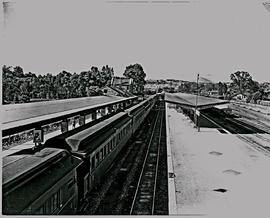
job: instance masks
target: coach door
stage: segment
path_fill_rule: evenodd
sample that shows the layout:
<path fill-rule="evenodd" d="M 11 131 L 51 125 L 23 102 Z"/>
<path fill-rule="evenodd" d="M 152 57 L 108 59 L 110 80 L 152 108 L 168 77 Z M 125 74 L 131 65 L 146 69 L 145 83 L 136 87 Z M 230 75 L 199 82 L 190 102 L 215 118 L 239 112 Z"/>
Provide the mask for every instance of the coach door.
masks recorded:
<path fill-rule="evenodd" d="M 89 191 L 89 185 L 90 187 L 89 180 L 89 174 L 90 162 L 88 157 L 86 160 L 85 158 L 83 164 L 80 165 L 77 169 L 77 177 L 78 183 L 77 181 L 78 187 L 78 195 L 79 205 L 82 206 L 85 200 L 86 196 Z"/>

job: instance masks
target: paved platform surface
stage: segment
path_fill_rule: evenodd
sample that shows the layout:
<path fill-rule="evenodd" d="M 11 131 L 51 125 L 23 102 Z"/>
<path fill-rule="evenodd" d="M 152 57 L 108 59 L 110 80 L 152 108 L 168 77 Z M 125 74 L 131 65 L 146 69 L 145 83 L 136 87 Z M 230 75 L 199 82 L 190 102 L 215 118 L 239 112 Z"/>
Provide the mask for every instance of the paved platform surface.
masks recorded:
<path fill-rule="evenodd" d="M 189 94 L 183 93 L 166 93 L 165 96 L 165 101 L 173 103 L 181 104 L 181 105 L 194 108 L 196 105 L 196 95 Z M 205 108 L 211 106 L 225 104 L 229 103 L 229 101 L 206 97 L 202 96 L 198 96 L 197 107 L 200 108 Z"/>
<path fill-rule="evenodd" d="M 172 108 L 167 108 L 167 131 L 169 135 L 167 139 L 168 149 L 168 164 L 171 160 L 171 167 L 168 165 L 169 170 L 174 171 L 175 178 L 169 178 L 169 199 L 170 215 L 178 215 L 190 217 L 204 216 L 205 217 L 269 217 L 270 187 L 270 158 L 255 150 L 232 134 L 221 134 L 216 129 L 201 128 L 201 132 L 197 132 L 192 122 L 186 116 Z"/>
<path fill-rule="evenodd" d="M 101 105 L 108 104 L 114 102 L 123 100 L 128 98 L 114 96 L 92 96 L 94 97 L 89 97 L 73 99 L 69 99 L 53 101 L 42 102 L 22 104 L 18 104 L 4 105 L 2 107 L 1 117 L 2 125 L 2 129 L 6 129 L 11 128 L 18 126 L 36 122 L 49 119 L 70 113 L 74 113 L 81 110 L 93 108 Z"/>

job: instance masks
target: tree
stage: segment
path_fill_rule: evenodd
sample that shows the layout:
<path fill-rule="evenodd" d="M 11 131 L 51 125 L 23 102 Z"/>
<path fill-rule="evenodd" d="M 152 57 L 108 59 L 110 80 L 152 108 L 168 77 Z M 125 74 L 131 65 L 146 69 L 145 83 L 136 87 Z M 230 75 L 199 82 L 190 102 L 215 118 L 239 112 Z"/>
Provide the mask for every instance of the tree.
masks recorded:
<path fill-rule="evenodd" d="M 218 93 L 219 95 L 223 95 L 223 86 L 222 82 L 219 82 L 218 85 Z"/>
<path fill-rule="evenodd" d="M 221 95 L 225 95 L 227 92 L 227 84 L 225 83 L 219 82 L 218 85 L 218 94 Z"/>
<path fill-rule="evenodd" d="M 23 69 L 19 66 L 15 66 L 17 67 L 14 67 L 14 76 L 19 77 L 24 77 Z"/>
<path fill-rule="evenodd" d="M 145 79 L 146 75 L 144 71 L 142 66 L 141 65 L 136 63 L 137 64 L 127 66 L 123 75 L 128 78 L 132 78 L 134 82 L 135 93 L 142 94 L 144 89 Z"/>
<path fill-rule="evenodd" d="M 258 82 L 257 81 L 253 81 L 253 79 L 250 83 L 250 91 L 253 93 L 257 92 L 258 90 L 259 92 L 260 87 Z"/>
<path fill-rule="evenodd" d="M 114 74 L 114 72 L 113 68 L 108 67 L 108 65 L 104 66 L 103 66 L 101 70 L 102 76 L 104 78 L 104 82 L 103 86 L 108 85 L 109 85 Z"/>
<path fill-rule="evenodd" d="M 255 104 L 257 103 L 257 101 L 262 99 L 262 93 L 259 91 L 258 91 L 254 93 L 252 98 Z"/>
<path fill-rule="evenodd" d="M 237 89 L 238 89 L 239 92 L 244 95 L 247 89 L 251 87 L 251 85 L 253 82 L 251 75 L 247 72 L 243 71 L 238 71 L 230 75 L 231 81 L 232 79 L 232 83 L 231 85 Z"/>
<path fill-rule="evenodd" d="M 228 90 L 227 84 L 225 83 L 223 83 L 223 93 L 226 94 L 227 94 Z"/>

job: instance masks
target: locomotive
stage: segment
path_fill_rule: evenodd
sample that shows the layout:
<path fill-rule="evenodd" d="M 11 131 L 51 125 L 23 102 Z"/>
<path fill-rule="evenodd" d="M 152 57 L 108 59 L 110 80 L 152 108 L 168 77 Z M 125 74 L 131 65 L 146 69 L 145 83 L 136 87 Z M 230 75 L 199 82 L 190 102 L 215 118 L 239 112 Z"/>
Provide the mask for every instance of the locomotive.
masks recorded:
<path fill-rule="evenodd" d="M 155 104 L 158 99 L 158 95 L 153 95 L 147 99 L 128 109 L 124 110 L 109 118 L 101 121 L 94 125 L 87 127 L 78 128 L 79 130 L 67 132 L 58 136 L 48 139 L 42 147 L 36 150 L 30 149 L 25 149 L 3 158 L 2 207 L 3 214 L 10 215 L 22 214 L 26 215 L 57 214 L 75 214 L 84 209 L 87 204 L 87 196 L 92 189 L 100 182 L 106 171 L 112 164 L 115 159 L 127 142 L 129 138 L 133 135 Z"/>

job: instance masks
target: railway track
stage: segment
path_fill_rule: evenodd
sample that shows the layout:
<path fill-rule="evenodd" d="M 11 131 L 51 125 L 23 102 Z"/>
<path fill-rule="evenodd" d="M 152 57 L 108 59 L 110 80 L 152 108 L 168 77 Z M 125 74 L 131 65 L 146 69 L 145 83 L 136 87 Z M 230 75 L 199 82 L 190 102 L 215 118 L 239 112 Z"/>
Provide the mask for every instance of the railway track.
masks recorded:
<path fill-rule="evenodd" d="M 234 134 L 241 140 L 245 142 L 250 145 L 250 146 L 256 150 L 261 152 L 267 156 L 270 157 L 270 139 L 267 138 L 260 134 L 264 134 L 268 132 L 266 132 L 253 126 L 249 125 L 245 123 L 240 120 L 238 120 L 228 117 L 215 117 L 208 113 L 209 114 L 203 114 L 204 117 L 209 118 L 210 122 L 215 122 L 214 124 L 218 126 L 218 128 L 223 128 L 224 132 Z"/>
<path fill-rule="evenodd" d="M 236 105 L 232 105 L 234 106 L 231 106 L 232 112 L 232 114 L 242 117 L 237 119 L 240 119 L 246 123 L 256 127 L 270 134 L 270 125 L 269 127 L 270 119 L 265 115 L 261 115 L 260 119 L 258 119 L 258 112 L 255 112 L 242 107 L 238 107 Z"/>
<path fill-rule="evenodd" d="M 266 147 L 264 146 L 260 143 L 250 136 L 237 134 L 237 137 L 243 141 L 245 141 L 247 143 L 256 150 L 261 152 L 267 156 L 270 157 L 270 147 Z"/>
<path fill-rule="evenodd" d="M 147 147 L 147 151 L 144 160 L 141 170 L 135 193 L 133 199 L 129 214 L 132 215 L 152 215 L 156 214 L 156 197 L 158 177 L 158 173 L 160 157 L 160 152 L 162 133 L 163 125 L 164 107 L 159 111 L 155 121 L 153 131 L 152 131 L 150 140 Z"/>
<path fill-rule="evenodd" d="M 256 134 L 249 134 L 245 135 L 241 134 L 242 135 L 238 134 L 237 133 L 237 137 L 243 141 L 247 142 L 250 145 L 255 149 L 262 152 L 263 153 L 267 156 L 270 157 L 270 147 L 264 146 L 262 143 L 264 142 L 270 145 L 270 140 L 267 138 L 263 136 L 258 134 L 259 133 L 254 133 Z M 252 127 L 251 129 L 250 126 L 246 126 L 243 122 L 236 120 L 231 120 L 231 122 L 236 124 L 251 131 L 252 131 Z M 256 140 L 256 138 L 260 140 L 262 141 L 260 142 L 257 141 L 259 140 Z"/>

